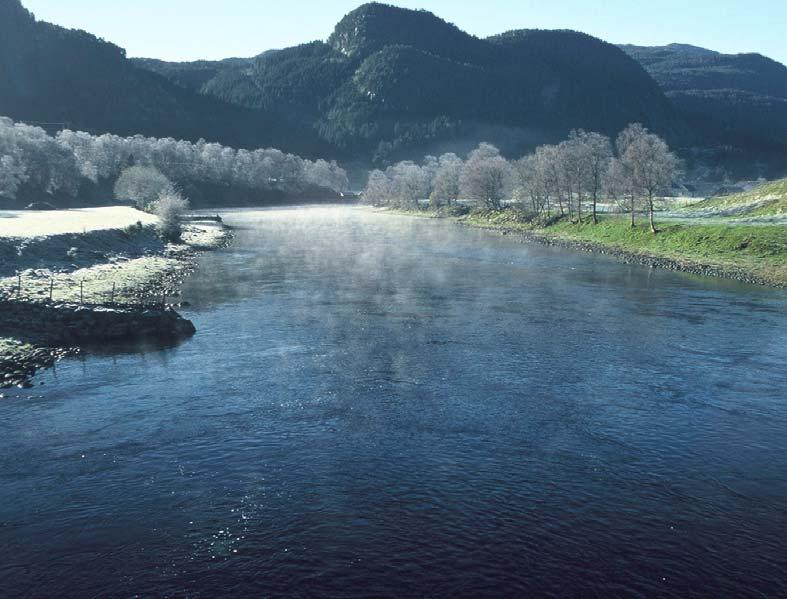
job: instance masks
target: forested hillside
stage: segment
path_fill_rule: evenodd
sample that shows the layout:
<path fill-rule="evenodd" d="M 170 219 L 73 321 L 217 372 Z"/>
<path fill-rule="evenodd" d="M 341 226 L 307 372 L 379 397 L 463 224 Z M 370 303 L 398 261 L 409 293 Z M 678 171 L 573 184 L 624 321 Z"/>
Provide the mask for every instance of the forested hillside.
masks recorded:
<path fill-rule="evenodd" d="M 767 176 L 781 173 L 787 158 L 787 68 L 759 55 L 728 56 L 686 45 L 662 48 L 618 47 L 579 32 L 516 30 L 486 39 L 475 38 L 429 12 L 408 10 L 376 3 L 365 4 L 342 18 L 328 39 L 263 53 L 255 57 L 175 64 L 153 59 L 127 59 L 123 50 L 89 34 L 39 22 L 16 0 L 0 0 L 0 114 L 33 123 L 54 123 L 49 130 L 65 127 L 101 134 L 105 132 L 212 141 L 243 148 L 274 146 L 312 158 L 322 157 L 384 166 L 397 160 L 450 151 L 465 154 L 482 141 L 493 142 L 507 155 L 520 155 L 543 143 L 555 143 L 577 127 L 612 135 L 630 122 L 639 122 L 668 139 L 692 167 L 703 162 L 710 173 Z"/>
<path fill-rule="evenodd" d="M 425 11 L 412 11 L 379 4 L 366 4 L 342 18 L 327 42 L 315 42 L 261 55 L 246 62 L 169 64 L 141 59 L 137 64 L 156 71 L 186 88 L 242 106 L 267 111 L 286 106 L 289 118 L 306 121 L 345 157 L 375 157 L 379 163 L 409 153 L 450 145 L 452 149 L 468 149 L 483 139 L 491 139 L 513 154 L 537 143 L 562 138 L 573 128 L 582 127 L 611 133 L 633 121 L 640 121 L 673 138 L 684 139 L 686 131 L 659 88 L 639 65 L 616 47 L 586 35 L 568 31 L 517 31 L 482 41 Z"/>
<path fill-rule="evenodd" d="M 723 148 L 727 156 L 725 162 L 735 164 L 750 164 L 755 161 L 772 162 L 782 163 L 782 173 L 787 162 L 787 67 L 759 54 L 729 55 L 685 44 L 672 44 L 661 47 L 621 46 L 625 51 L 641 63 L 655 79 L 698 134 L 706 147 Z"/>
<path fill-rule="evenodd" d="M 48 128 L 68 127 L 98 133 L 111 132 L 123 135 L 141 134 L 162 137 L 169 136 L 193 140 L 204 138 L 242 147 L 277 145 L 286 137 L 292 150 L 311 154 L 321 149 L 305 129 L 294 136 L 292 126 L 271 115 L 227 104 L 211 97 L 195 94 L 161 76 L 137 67 L 127 60 L 123 49 L 82 31 L 70 30 L 38 21 L 16 0 L 0 0 L 0 114 L 35 123 L 52 123 Z"/>

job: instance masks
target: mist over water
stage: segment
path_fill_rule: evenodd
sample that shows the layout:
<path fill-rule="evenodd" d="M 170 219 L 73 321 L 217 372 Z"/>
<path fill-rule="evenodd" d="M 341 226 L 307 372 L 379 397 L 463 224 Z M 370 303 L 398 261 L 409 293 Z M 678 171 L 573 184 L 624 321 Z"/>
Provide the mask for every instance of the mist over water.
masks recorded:
<path fill-rule="evenodd" d="M 0 407 L 0 596 L 315 596 L 546 595 L 784 596 L 787 543 L 782 529 L 787 502 L 787 294 L 773 290 L 620 264 L 608 258 L 534 245 L 445 222 L 377 214 L 359 208 L 325 207 L 227 213 L 226 221 L 238 227 L 233 247 L 205 255 L 183 293 L 198 336 L 176 348 L 63 362 L 32 391 L 7 394 Z"/>

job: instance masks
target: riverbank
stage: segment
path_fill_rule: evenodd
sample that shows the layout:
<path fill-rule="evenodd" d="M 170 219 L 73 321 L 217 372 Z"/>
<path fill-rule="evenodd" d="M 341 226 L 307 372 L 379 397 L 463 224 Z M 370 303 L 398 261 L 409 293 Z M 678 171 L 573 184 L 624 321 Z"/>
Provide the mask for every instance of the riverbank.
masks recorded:
<path fill-rule="evenodd" d="M 587 223 L 579 224 L 563 220 L 547 225 L 527 220 L 515 209 L 499 210 L 458 215 L 443 211 L 398 211 L 402 213 L 432 218 L 448 218 L 462 225 L 499 231 L 503 234 L 520 234 L 524 240 L 571 249 L 613 256 L 623 262 L 701 275 L 731 279 L 754 284 L 782 288 L 787 287 L 787 227 L 776 225 L 659 223 L 659 234 L 653 235 L 642 221 L 633 230 L 627 217 L 603 215 L 598 224 Z"/>
<path fill-rule="evenodd" d="M 133 211 L 121 219 L 122 228 L 103 228 L 96 224 L 82 233 L 64 230 L 64 222 L 69 222 L 68 212 L 49 213 L 56 234 L 48 234 L 44 225 L 32 229 L 31 235 L 26 237 L 0 235 L 0 276 L 0 301 L 4 307 L 0 316 L 0 387 L 29 385 L 30 377 L 38 370 L 49 367 L 57 360 L 92 344 L 145 341 L 168 342 L 193 334 L 193 326 L 174 311 L 178 304 L 180 285 L 193 269 L 199 253 L 225 246 L 231 241 L 232 231 L 220 222 L 197 221 L 185 223 L 181 243 L 164 245 L 155 233 L 155 226 L 144 214 Z M 127 220 L 138 215 L 140 219 L 129 225 Z"/>

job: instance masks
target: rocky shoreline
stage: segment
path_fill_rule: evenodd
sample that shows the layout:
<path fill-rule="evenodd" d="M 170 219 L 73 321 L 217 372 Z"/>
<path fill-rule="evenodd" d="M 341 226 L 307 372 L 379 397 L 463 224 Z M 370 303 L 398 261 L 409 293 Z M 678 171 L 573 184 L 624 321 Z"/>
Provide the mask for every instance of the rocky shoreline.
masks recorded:
<path fill-rule="evenodd" d="M 444 215 L 431 212 L 425 213 L 421 211 L 396 210 L 373 208 L 377 211 L 423 218 L 448 219 L 462 226 L 498 232 L 503 235 L 519 236 L 523 242 L 539 243 L 543 245 L 610 256 L 623 263 L 704 276 L 714 277 L 772 288 L 787 288 L 787 283 L 759 276 L 745 269 L 701 262 L 690 259 L 682 260 L 627 250 L 597 242 L 569 238 L 536 230 L 524 230 L 498 224 L 467 221 L 466 216 Z"/>
<path fill-rule="evenodd" d="M 79 348 L 60 348 L 38 347 L 18 342 L 8 342 L 0 346 L 0 391 L 13 387 L 26 388 L 32 387 L 31 378 L 40 370 L 49 368 L 64 358 L 76 355 L 80 352 Z"/>
<path fill-rule="evenodd" d="M 482 226 L 464 221 L 461 217 L 448 217 L 458 224 L 469 227 L 495 231 L 503 235 L 520 236 L 523 242 L 531 242 L 543 245 L 610 256 L 626 264 L 633 264 L 653 268 L 719 278 L 767 287 L 778 288 L 787 288 L 787 284 L 752 274 L 744 269 L 698 262 L 693 260 L 679 260 L 626 250 L 596 242 L 572 239 L 535 231 L 525 231 L 497 225 Z M 433 216 L 429 218 L 445 218 L 438 216 Z"/>
<path fill-rule="evenodd" d="M 183 243 L 169 246 L 148 256 L 133 260 L 115 256 L 121 261 L 115 266 L 123 275 L 124 288 L 118 291 L 118 300 L 112 303 L 102 296 L 76 301 L 72 298 L 52 301 L 39 289 L 21 297 L 10 294 L 0 295 L 0 390 L 14 387 L 25 388 L 32 386 L 32 378 L 38 371 L 52 367 L 58 360 L 100 347 L 133 344 L 159 346 L 175 343 L 196 333 L 195 325 L 176 312 L 182 282 L 196 268 L 196 260 L 202 252 L 225 247 L 232 242 L 231 227 L 220 224 L 212 227 L 187 227 Z M 39 287 L 49 279 L 37 280 L 39 272 L 33 272 L 20 279 L 25 289 Z M 100 271 L 113 264 L 98 264 L 89 272 Z M 140 262 L 124 269 L 124 265 Z"/>
<path fill-rule="evenodd" d="M 690 261 L 680 261 L 669 258 L 637 253 L 598 243 L 568 239 L 531 232 L 513 231 L 502 227 L 493 229 L 505 235 L 514 234 L 521 235 L 524 241 L 539 243 L 544 245 L 611 256 L 624 263 L 693 274 L 727 279 L 757 285 L 778 288 L 786 288 L 783 284 L 753 275 L 745 270 Z"/>

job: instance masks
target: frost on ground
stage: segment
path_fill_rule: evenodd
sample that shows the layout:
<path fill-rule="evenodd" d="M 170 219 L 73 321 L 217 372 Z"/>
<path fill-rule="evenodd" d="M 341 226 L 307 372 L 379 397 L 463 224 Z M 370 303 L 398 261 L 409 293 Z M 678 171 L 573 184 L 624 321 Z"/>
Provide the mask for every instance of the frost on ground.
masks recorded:
<path fill-rule="evenodd" d="M 145 225 L 155 225 L 158 221 L 156 216 L 128 207 L 116 207 L 90 208 L 55 211 L 0 211 L 0 238 L 17 237 L 15 238 L 39 237 L 68 234 L 75 234 L 116 229 L 123 229 L 139 222 Z"/>
<path fill-rule="evenodd" d="M 115 208 L 39 213 L 23 213 L 17 218 L 6 211 L 0 215 L 0 298 L 34 303 L 51 301 L 55 304 L 116 305 L 148 305 L 162 302 L 177 303 L 180 282 L 192 267 L 195 252 L 221 247 L 228 242 L 229 230 L 219 223 L 196 222 L 183 226 L 182 243 L 165 245 L 155 233 L 156 217 L 126 208 Z M 0 389 L 8 376 L 22 384 L 28 374 L 51 363 L 53 350 L 35 346 L 35 339 L 0 336 Z"/>
<path fill-rule="evenodd" d="M 151 236 L 142 234 L 132 238 L 131 242 L 123 236 L 116 240 L 117 253 L 112 252 L 112 239 L 101 236 L 104 246 L 82 260 L 78 251 L 66 258 L 74 263 L 63 265 L 64 246 L 58 242 L 59 236 L 45 238 L 44 248 L 52 249 L 52 253 L 47 258 L 46 251 L 38 250 L 35 255 L 38 265 L 10 274 L 6 268 L 5 277 L 0 277 L 0 296 L 18 298 L 23 301 L 47 301 L 51 298 L 54 302 L 97 304 L 110 303 L 133 304 L 166 298 L 165 294 L 172 296 L 177 293 L 178 280 L 190 266 L 187 257 L 196 251 L 214 249 L 221 246 L 226 240 L 227 230 L 220 226 L 200 223 L 184 226 L 183 243 L 164 245 L 150 243 Z"/>

